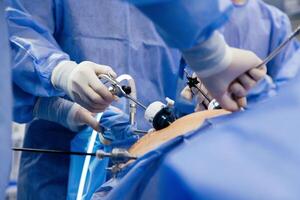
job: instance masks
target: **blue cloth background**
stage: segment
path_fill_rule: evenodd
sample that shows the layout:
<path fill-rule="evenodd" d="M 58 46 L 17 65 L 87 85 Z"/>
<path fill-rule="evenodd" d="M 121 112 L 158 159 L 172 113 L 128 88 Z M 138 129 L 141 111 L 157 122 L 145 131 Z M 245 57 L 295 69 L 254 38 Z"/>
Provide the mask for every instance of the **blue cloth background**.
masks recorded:
<path fill-rule="evenodd" d="M 107 158 L 100 160 L 94 157 L 91 157 L 90 163 L 88 171 L 82 199 L 90 199 L 91 193 L 86 191 L 95 191 L 98 185 L 101 185 L 106 179 L 106 169 L 108 166 L 109 159 Z M 68 186 L 68 194 L 67 199 L 76 199 L 80 182 L 82 170 L 83 165 L 86 157 L 84 156 L 74 156 L 71 156 L 70 163 L 69 181 Z M 79 133 L 78 133 L 72 141 L 71 146 L 71 150 L 81 152 L 87 152 L 87 150 L 90 139 L 92 128 L 87 128 Z M 104 147 L 98 139 L 97 139 L 94 145 L 93 152 L 100 149 L 105 151 L 109 151 L 109 149 Z M 94 178 L 95 175 L 98 178 Z"/>
<path fill-rule="evenodd" d="M 0 1 L 0 50 L 1 48 L 0 57 L 0 90 L 2 94 L 0 98 L 0 150 L 1 160 L 0 169 L 0 199 L 4 198 L 6 188 L 8 183 L 9 177 L 11 158 L 11 131 L 12 109 L 12 93 L 11 86 L 10 53 L 9 46 L 7 29 L 7 25 L 5 19 L 5 15 L 4 11 L 5 7 L 4 1 Z"/>
<path fill-rule="evenodd" d="M 134 134 L 132 130 L 135 128 L 130 125 L 129 116 L 121 111 L 113 107 L 109 107 L 106 111 L 98 115 L 102 129 L 102 133 L 105 138 L 111 141 L 111 145 L 103 145 L 100 141 L 97 133 L 96 141 L 91 145 L 94 145 L 92 153 L 98 150 L 102 150 L 106 152 L 111 152 L 112 148 L 126 148 L 136 142 L 139 136 Z M 100 160 L 95 157 L 91 157 L 85 182 L 84 187 L 83 193 L 81 197 L 82 200 L 87 199 L 85 200 L 91 199 L 91 197 L 98 187 L 103 184 L 106 180 L 110 178 L 111 173 L 106 169 L 111 166 L 109 158 L 107 158 Z M 73 199 L 77 199 L 81 176 L 83 169 L 84 162 L 86 157 L 84 156 L 71 156 L 70 163 L 69 175 L 68 188 L 68 194 L 67 199 L 71 200 Z M 89 144 L 90 146 L 93 131 L 91 127 L 87 127 L 75 136 L 71 143 L 71 150 L 79 152 L 87 152 Z"/>

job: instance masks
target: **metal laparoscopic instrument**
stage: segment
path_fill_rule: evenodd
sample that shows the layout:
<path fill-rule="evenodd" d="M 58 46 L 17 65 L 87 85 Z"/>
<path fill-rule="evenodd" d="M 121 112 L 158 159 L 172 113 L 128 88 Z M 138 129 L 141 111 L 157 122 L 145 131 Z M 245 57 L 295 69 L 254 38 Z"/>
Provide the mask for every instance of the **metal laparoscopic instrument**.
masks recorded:
<path fill-rule="evenodd" d="M 300 33 L 300 26 L 298 26 L 291 34 L 286 40 L 285 40 L 274 50 L 261 62 L 263 63 L 261 63 L 254 68 L 260 68 L 265 65 L 269 62 L 283 50 L 292 40 L 294 38 Z M 240 102 L 240 101 L 242 102 L 243 101 L 242 98 L 240 98 L 236 101 Z"/>
<path fill-rule="evenodd" d="M 129 161 L 130 160 L 135 160 L 138 158 L 137 157 L 130 154 L 127 150 L 118 148 L 114 148 L 111 153 L 100 150 L 97 150 L 97 151 L 93 153 L 81 152 L 68 151 L 56 150 L 43 149 L 25 148 L 19 148 L 15 147 L 11 149 L 14 151 L 30 152 L 35 153 L 46 153 L 50 154 L 69 155 L 88 156 L 94 156 L 98 158 L 99 159 L 107 158 L 107 157 L 112 159 L 113 162 L 118 164 L 121 163 L 125 163 Z"/>
<path fill-rule="evenodd" d="M 202 83 L 198 80 L 197 76 L 194 77 L 190 75 L 189 74 L 185 68 L 184 72 L 186 75 L 187 80 L 188 80 L 187 84 L 191 90 L 192 94 L 195 95 L 194 91 L 193 93 L 193 88 L 197 89 L 200 94 L 201 94 L 204 99 L 204 101 L 202 101 L 202 104 L 206 109 L 211 110 L 217 109 L 221 109 L 220 105 L 219 104 L 216 100 L 209 97 L 208 93 L 201 89 L 202 88 Z M 199 82 L 201 85 L 199 86 L 198 87 Z"/>
<path fill-rule="evenodd" d="M 134 102 L 145 110 L 148 108 L 136 99 L 130 96 L 127 91 L 124 91 L 127 89 L 123 86 L 121 86 L 121 84 L 119 82 L 109 75 L 104 74 L 100 74 L 102 75 L 99 75 L 100 80 L 106 81 L 110 83 L 113 86 L 108 88 L 110 92 L 114 95 L 118 96 L 119 97 L 124 97 Z M 106 84 L 105 82 L 104 84 Z"/>
<path fill-rule="evenodd" d="M 270 61 L 283 50 L 284 46 L 285 48 L 287 44 L 292 41 L 292 39 L 296 37 L 300 32 L 300 26 L 298 26 L 284 42 L 283 42 L 273 51 L 264 59 L 262 63 L 255 67 L 258 68 L 264 65 L 265 65 Z"/>
<path fill-rule="evenodd" d="M 109 75 L 105 74 L 100 74 L 99 77 L 103 84 L 107 86 L 109 91 L 114 95 L 118 96 L 119 97 L 124 97 L 132 101 L 141 107 L 145 110 L 145 114 L 144 116 L 147 121 L 151 123 L 156 130 L 159 130 L 166 127 L 176 120 L 176 117 L 174 113 L 172 108 L 174 103 L 171 99 L 167 98 L 166 99 L 167 103 L 168 101 L 168 106 L 162 103 L 157 101 L 152 103 L 148 106 L 147 107 L 140 102 L 135 98 L 131 95 L 131 91 L 129 87 L 123 85 L 123 87 L 118 80 L 120 78 L 115 79 Z M 140 133 L 139 129 L 134 131 L 136 133 Z M 142 133 L 147 133 L 144 131 L 142 131 Z"/>

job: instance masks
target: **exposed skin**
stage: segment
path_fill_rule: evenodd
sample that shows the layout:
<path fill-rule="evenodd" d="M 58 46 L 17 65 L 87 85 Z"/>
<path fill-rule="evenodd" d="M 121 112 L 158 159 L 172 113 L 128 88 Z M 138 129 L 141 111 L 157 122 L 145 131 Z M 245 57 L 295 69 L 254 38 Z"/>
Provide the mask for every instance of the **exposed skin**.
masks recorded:
<path fill-rule="evenodd" d="M 156 148 L 160 145 L 176 137 L 196 129 L 200 127 L 206 119 L 208 119 L 224 115 L 230 114 L 230 112 L 223 109 L 218 110 L 209 110 L 198 112 L 196 112 L 178 119 L 169 126 L 163 129 L 158 131 L 154 131 L 147 134 L 140 139 L 133 145 L 128 149 L 129 153 L 135 156 L 139 157 L 152 150 Z M 122 166 L 124 167 L 133 161 L 129 161 L 128 163 Z"/>

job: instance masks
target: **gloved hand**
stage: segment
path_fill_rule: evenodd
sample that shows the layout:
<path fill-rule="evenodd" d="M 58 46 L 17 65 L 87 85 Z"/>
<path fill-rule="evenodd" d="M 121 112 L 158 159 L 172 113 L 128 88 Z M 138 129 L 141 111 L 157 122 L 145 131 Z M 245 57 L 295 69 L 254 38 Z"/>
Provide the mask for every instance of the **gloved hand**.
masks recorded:
<path fill-rule="evenodd" d="M 234 48 L 227 48 L 227 60 L 228 66 L 223 66 L 216 70 L 216 72 L 209 71 L 202 72 L 201 71 L 196 73 L 198 77 L 203 83 L 213 98 L 217 100 L 222 108 L 232 111 L 237 111 L 241 107 L 245 107 L 247 103 L 246 100 L 246 96 L 249 90 L 255 86 L 259 80 L 261 80 L 266 74 L 266 65 L 259 68 L 253 68 L 260 64 L 263 61 L 252 52 L 248 51 Z"/>
<path fill-rule="evenodd" d="M 196 73 L 199 78 L 203 83 L 210 93 L 219 103 L 222 108 L 232 111 L 239 110 L 240 107 L 246 105 L 246 94 L 256 83 L 266 75 L 266 66 L 263 66 L 259 69 L 254 69 L 263 61 L 252 52 L 229 47 L 226 43 L 222 35 L 216 32 L 204 42 L 190 49 L 182 50 L 183 56 L 187 63 Z"/>
<path fill-rule="evenodd" d="M 84 108 L 77 104 L 67 100 L 59 97 L 55 97 L 47 98 L 42 97 L 37 100 L 35 105 L 33 113 L 34 117 L 58 123 L 67 128 L 73 131 L 78 131 L 84 128 L 85 124 L 86 125 L 90 126 L 97 131 L 100 131 L 100 127 L 98 121 L 94 118 L 93 114 Z"/>
<path fill-rule="evenodd" d="M 247 95 L 247 98 L 253 99 L 254 98 L 266 96 L 271 95 L 272 90 L 275 88 L 275 84 L 273 82 L 272 78 L 266 75 L 263 80 L 262 78 L 252 89 L 251 87 L 251 89 Z M 207 104 L 206 98 L 200 93 L 198 89 L 194 88 L 191 89 L 188 85 L 181 92 L 181 96 L 185 99 L 189 101 L 192 101 L 194 97 L 196 100 L 196 106 L 194 110 L 195 112 L 202 111 L 208 109 L 202 104 Z M 208 98 L 212 99 L 211 95 L 209 93 L 205 87 L 202 83 L 198 78 L 199 84 L 198 82 L 197 87 L 201 89 L 205 94 Z M 251 71 L 252 75 L 255 77 L 257 72 L 258 73 L 260 72 L 255 70 L 256 71 Z M 192 78 L 196 77 L 196 73 L 193 73 Z M 240 84 L 239 82 L 236 83 Z"/>
<path fill-rule="evenodd" d="M 231 62 L 227 68 L 215 74 L 208 76 L 201 77 L 201 74 L 197 74 L 198 76 L 203 82 L 205 86 L 213 97 L 219 102 L 221 107 L 231 111 L 237 111 L 241 107 L 245 107 L 247 103 L 246 100 L 246 96 L 249 90 L 255 86 L 266 74 L 266 65 L 259 68 L 253 68 L 260 64 L 263 61 L 252 52 L 248 51 L 239 49 L 231 48 L 232 58 Z"/>
<path fill-rule="evenodd" d="M 75 102 L 76 102 L 87 109 L 92 112 L 101 112 L 107 108 L 114 99 L 114 97 L 102 83 L 98 80 L 98 75 L 103 74 L 109 74 L 114 77 L 116 77 L 115 73 L 109 66 L 101 65 L 92 62 L 86 61 L 82 62 L 78 64 L 72 61 L 61 61 L 54 69 L 52 73 L 51 80 L 54 87 L 61 89 Z"/>

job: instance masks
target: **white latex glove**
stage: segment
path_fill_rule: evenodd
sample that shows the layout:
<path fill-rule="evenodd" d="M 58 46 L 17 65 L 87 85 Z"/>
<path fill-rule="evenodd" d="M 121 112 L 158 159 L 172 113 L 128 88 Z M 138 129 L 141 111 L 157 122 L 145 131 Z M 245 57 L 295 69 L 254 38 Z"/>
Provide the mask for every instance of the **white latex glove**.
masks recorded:
<path fill-rule="evenodd" d="M 82 107 L 76 103 L 74 103 L 71 109 L 68 114 L 67 119 L 67 123 L 70 129 L 73 130 L 80 130 L 81 128 L 82 127 L 86 125 L 91 127 L 95 130 L 99 132 L 101 131 L 100 128 L 99 123 L 95 118 L 96 114 L 92 113 L 86 109 Z"/>
<path fill-rule="evenodd" d="M 198 76 L 210 93 L 220 104 L 222 108 L 232 111 L 237 111 L 241 107 L 246 106 L 246 94 L 257 82 L 265 76 L 266 72 L 266 66 L 264 66 L 259 69 L 253 69 L 262 62 L 253 52 L 229 47 L 226 43 L 223 36 L 219 32 L 214 32 L 211 37 L 204 42 L 193 47 L 193 48 L 182 50 L 183 56 L 186 61 L 192 69 L 196 72 Z"/>
<path fill-rule="evenodd" d="M 228 110 L 232 111 L 236 111 L 240 109 L 240 107 L 245 107 L 247 103 L 246 100 L 246 96 L 249 90 L 255 86 L 259 80 L 261 80 L 266 74 L 266 65 L 259 68 L 253 68 L 261 64 L 262 60 L 256 56 L 253 52 L 234 48 L 229 48 L 232 54 L 232 58 L 231 62 L 228 67 L 221 71 L 217 73 L 207 76 L 202 76 L 201 73 L 196 75 L 203 81 L 205 86 L 213 97 L 219 102 L 221 107 Z"/>
<path fill-rule="evenodd" d="M 61 61 L 54 69 L 52 73 L 51 80 L 54 87 L 61 89 L 73 100 L 90 111 L 96 113 L 101 112 L 107 108 L 115 98 L 101 82 L 98 77 L 101 74 L 109 74 L 114 77 L 116 77 L 115 73 L 109 66 L 101 65 L 89 61 L 85 61 L 78 64 L 72 61 Z"/>
<path fill-rule="evenodd" d="M 59 97 L 55 97 L 47 98 L 43 97 L 38 99 L 35 105 L 33 113 L 34 117 L 58 123 L 67 128 L 73 131 L 78 131 L 82 129 L 86 125 L 90 126 L 97 131 L 100 131 L 100 127 L 98 121 L 94 118 L 94 114 L 93 114 L 84 108 L 79 105 L 75 103 Z"/>

